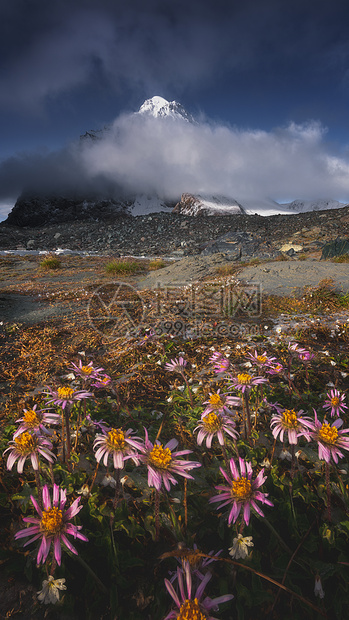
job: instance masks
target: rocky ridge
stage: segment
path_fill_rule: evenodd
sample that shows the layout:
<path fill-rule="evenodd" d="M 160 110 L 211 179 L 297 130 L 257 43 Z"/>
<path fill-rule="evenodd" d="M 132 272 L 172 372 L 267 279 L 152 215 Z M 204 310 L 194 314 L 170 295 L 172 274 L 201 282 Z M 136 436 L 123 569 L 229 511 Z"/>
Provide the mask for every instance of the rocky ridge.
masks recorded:
<path fill-rule="evenodd" d="M 180 200 L 174 207 L 173 212 L 183 215 L 194 216 L 205 216 L 241 214 L 245 212 L 242 206 L 238 202 L 223 196 L 210 196 L 209 198 L 187 193 L 183 193 Z"/>
<path fill-rule="evenodd" d="M 349 206 L 337 209 L 303 213 L 292 215 L 275 215 L 266 217 L 242 214 L 221 216 L 184 216 L 172 213 L 157 213 L 133 217 L 123 215 L 98 221 L 92 220 L 53 224 L 34 228 L 13 226 L 6 222 L 0 223 L 0 250 L 31 250 L 54 251 L 60 248 L 119 256 L 127 255 L 144 256 L 170 256 L 177 257 L 214 252 L 229 252 L 229 247 L 235 258 L 254 257 L 266 252 L 274 255 L 281 250 L 296 255 L 321 249 L 326 242 L 341 237 L 349 237 Z M 235 242 L 239 234 L 241 238 L 240 245 Z M 252 251 L 246 250 L 248 243 Z"/>

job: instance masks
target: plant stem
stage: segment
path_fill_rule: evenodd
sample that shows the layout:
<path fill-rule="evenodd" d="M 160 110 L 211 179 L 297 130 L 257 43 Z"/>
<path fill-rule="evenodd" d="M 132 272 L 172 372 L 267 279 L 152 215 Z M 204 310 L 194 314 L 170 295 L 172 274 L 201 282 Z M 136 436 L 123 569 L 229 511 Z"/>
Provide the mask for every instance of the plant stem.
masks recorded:
<path fill-rule="evenodd" d="M 292 459 L 291 464 L 291 469 L 290 473 L 291 479 L 293 479 L 295 472 L 295 445 L 293 444 L 290 445 Z"/>
<path fill-rule="evenodd" d="M 248 438 L 252 437 L 251 436 L 251 419 L 249 405 L 249 399 L 248 395 L 246 391 L 244 391 L 243 396 L 244 394 L 244 399 L 246 411 L 247 430 Z"/>
<path fill-rule="evenodd" d="M 66 463 L 66 459 L 65 442 L 65 426 L 64 413 L 64 409 L 62 409 L 61 425 L 62 433 L 62 454 L 63 462 Z"/>
<path fill-rule="evenodd" d="M 331 521 L 331 501 L 330 480 L 330 464 L 329 462 L 325 462 L 325 478 L 326 482 L 327 500 L 327 516 L 329 521 Z"/>
<path fill-rule="evenodd" d="M 155 542 L 158 542 L 159 538 L 160 526 L 159 514 L 160 506 L 160 493 L 161 492 L 156 489 L 155 490 Z"/>
<path fill-rule="evenodd" d="M 228 473 L 230 470 L 230 461 L 229 461 L 227 453 L 225 444 L 224 443 L 221 447 L 224 460 L 226 465 L 227 471 Z M 237 452 L 237 456 L 238 454 L 237 447 L 235 444 L 235 448 Z M 236 440 L 235 443 L 236 445 Z"/>
<path fill-rule="evenodd" d="M 53 576 L 54 574 L 54 573 L 56 566 L 56 560 L 54 555 L 53 553 L 53 557 L 51 566 L 50 575 Z"/>
<path fill-rule="evenodd" d="M 193 408 L 194 408 L 194 404 L 192 391 L 191 391 L 189 383 L 184 373 L 182 372 L 181 374 L 186 384 L 190 400 L 191 406 Z"/>
<path fill-rule="evenodd" d="M 55 483 L 53 468 L 53 466 L 51 462 L 49 462 L 49 468 L 50 474 L 52 485 L 56 484 Z"/>
<path fill-rule="evenodd" d="M 271 456 L 270 461 L 270 469 L 272 465 L 272 464 L 275 451 L 276 443 L 276 437 L 274 440 Z"/>
<path fill-rule="evenodd" d="M 246 439 L 247 435 L 246 424 L 246 413 L 245 400 L 243 397 L 242 401 L 243 411 L 243 417 L 242 424 L 241 435 L 243 439 Z"/>
<path fill-rule="evenodd" d="M 113 501 L 113 513 L 111 513 L 110 520 L 110 527 L 112 528 L 113 523 L 115 519 L 115 512 L 119 497 L 120 493 L 120 469 L 116 469 L 115 472 L 116 483 L 114 500 Z"/>
<path fill-rule="evenodd" d="M 185 529 L 187 528 L 188 520 L 187 501 L 187 480 L 185 477 L 184 482 L 184 496 L 183 500 L 184 506 L 184 517 Z"/>
<path fill-rule="evenodd" d="M 99 467 L 99 462 L 97 462 L 96 468 L 94 473 L 92 479 L 89 489 L 89 493 L 91 493 L 93 487 L 97 474 Z"/>
<path fill-rule="evenodd" d="M 71 449 L 70 428 L 70 407 L 68 403 L 65 408 L 65 421 L 67 440 L 66 438 L 67 450 L 67 457 L 68 471 L 69 469 L 69 464 Z"/>
<path fill-rule="evenodd" d="M 84 561 L 80 555 L 76 555 L 69 552 L 69 555 L 82 565 L 93 578 L 98 585 L 101 590 L 105 595 L 109 594 L 108 590 L 107 589 L 95 573 L 88 564 Z"/>
<path fill-rule="evenodd" d="M 41 510 L 43 509 L 42 498 L 42 492 L 41 488 L 40 475 L 38 470 L 34 470 L 35 477 L 37 489 L 38 491 L 38 502 L 41 509 Z"/>

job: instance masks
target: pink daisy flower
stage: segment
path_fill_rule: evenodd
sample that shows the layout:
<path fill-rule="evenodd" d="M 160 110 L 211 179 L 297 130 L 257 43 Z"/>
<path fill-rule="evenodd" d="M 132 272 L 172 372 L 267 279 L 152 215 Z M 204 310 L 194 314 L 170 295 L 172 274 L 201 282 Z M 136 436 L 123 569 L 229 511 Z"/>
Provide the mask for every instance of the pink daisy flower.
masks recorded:
<path fill-rule="evenodd" d="M 46 429 L 45 425 L 56 424 L 61 420 L 59 414 L 53 413 L 47 410 L 37 410 L 37 405 L 35 404 L 32 409 L 23 409 L 24 413 L 23 417 L 16 420 L 17 423 L 22 422 L 22 423 L 14 434 L 13 436 L 14 440 L 17 436 L 26 431 L 37 434 L 43 433 L 50 434 L 50 430 Z"/>
<path fill-rule="evenodd" d="M 266 370 L 266 373 L 273 375 L 280 374 L 284 369 L 282 364 L 280 363 L 275 363 L 274 365 L 270 365 Z"/>
<path fill-rule="evenodd" d="M 226 433 L 234 439 L 238 438 L 238 433 L 235 429 L 236 423 L 223 414 L 212 412 L 202 414 L 200 423 L 194 430 L 195 433 L 199 428 L 197 439 L 197 444 L 201 446 L 206 437 L 206 445 L 210 450 L 213 438 L 216 434 L 221 447 L 224 445 L 224 433 Z"/>
<path fill-rule="evenodd" d="M 140 464 L 135 450 L 142 450 L 143 446 L 139 437 L 133 438 L 129 436 L 133 433 L 132 429 L 128 429 L 125 433 L 123 430 L 113 428 L 102 434 L 98 434 L 95 439 L 93 446 L 96 449 L 95 456 L 98 463 L 103 459 L 104 466 L 107 466 L 109 457 L 112 457 L 115 470 L 124 468 L 125 461 L 132 459 L 136 466 Z"/>
<path fill-rule="evenodd" d="M 292 353 L 296 353 L 298 354 L 307 352 L 307 350 L 301 347 L 300 347 L 298 343 L 293 343 L 289 342 L 288 346 L 288 350 Z"/>
<path fill-rule="evenodd" d="M 11 470 L 11 469 L 18 458 L 17 470 L 19 474 L 23 473 L 23 469 L 26 459 L 30 457 L 33 469 L 37 471 L 39 468 L 39 455 L 43 456 L 47 461 L 53 463 L 56 457 L 51 451 L 52 445 L 50 441 L 38 435 L 29 433 L 28 431 L 24 431 L 8 443 L 12 444 L 3 453 L 10 452 L 7 459 L 7 469 Z"/>
<path fill-rule="evenodd" d="M 184 358 L 180 356 L 179 358 L 171 359 L 171 361 L 170 362 L 165 364 L 165 369 L 172 372 L 178 372 L 182 374 L 184 369 L 187 364 L 187 362 Z"/>
<path fill-rule="evenodd" d="M 188 479 L 193 479 L 193 476 L 187 472 L 202 465 L 198 462 L 192 461 L 185 461 L 177 457 L 192 453 L 191 449 L 173 452 L 178 444 L 177 439 L 171 439 L 164 447 L 157 439 L 153 445 L 149 440 L 147 431 L 145 428 L 145 444 L 142 450 L 143 454 L 138 454 L 138 459 L 148 467 L 148 486 L 154 486 L 159 492 L 163 483 L 168 492 L 170 489 L 170 483 L 177 484 L 177 480 L 174 478 L 174 474 L 182 476 Z"/>
<path fill-rule="evenodd" d="M 275 439 L 279 437 L 280 441 L 284 442 L 284 434 L 287 433 L 289 444 L 298 444 L 298 437 L 304 436 L 309 442 L 311 438 L 310 431 L 306 429 L 313 428 L 313 421 L 308 417 L 302 417 L 303 410 L 300 410 L 297 414 L 294 410 L 284 409 L 280 408 L 274 405 L 278 412 L 272 416 L 270 425 L 272 429 L 272 433 Z"/>
<path fill-rule="evenodd" d="M 214 369 L 217 375 L 218 374 L 225 372 L 229 369 L 230 365 L 230 363 L 229 359 L 222 356 L 221 358 L 217 360 L 214 364 Z"/>
<path fill-rule="evenodd" d="M 82 361 L 80 358 L 78 367 L 75 363 L 72 363 L 70 369 L 77 375 L 85 381 L 93 380 L 98 379 L 100 374 L 104 369 L 102 368 L 94 368 L 92 360 L 88 365 L 83 365 Z"/>
<path fill-rule="evenodd" d="M 266 480 L 266 476 L 264 476 L 264 468 L 260 471 L 255 480 L 252 480 L 253 469 L 250 462 L 246 462 L 240 457 L 239 462 L 240 474 L 233 458 L 230 461 L 231 478 L 222 468 L 219 469 L 230 486 L 219 485 L 214 488 L 223 492 L 209 499 L 209 503 L 222 502 L 216 509 L 220 509 L 229 504 L 233 504 L 228 517 L 228 524 L 236 521 L 241 510 L 243 511 L 243 518 L 246 524 L 249 525 L 251 506 L 260 516 L 264 517 L 263 513 L 255 501 L 272 506 L 274 505 L 267 498 L 269 494 L 263 493 L 258 490 Z"/>
<path fill-rule="evenodd" d="M 209 363 L 214 364 L 218 361 L 223 357 L 223 354 L 220 352 L 215 351 L 211 356 L 208 361 Z"/>
<path fill-rule="evenodd" d="M 252 362 L 254 364 L 260 368 L 263 368 L 268 367 L 272 365 L 276 359 L 276 357 L 272 357 L 268 356 L 266 351 L 263 353 L 259 355 L 256 349 L 253 353 L 249 353 L 247 354 L 250 359 Z"/>
<path fill-rule="evenodd" d="M 217 611 L 219 604 L 232 600 L 235 597 L 231 594 L 227 594 L 213 599 L 206 597 L 201 601 L 206 586 L 212 576 L 209 572 L 205 575 L 196 590 L 194 595 L 192 584 L 192 579 L 190 571 L 189 563 L 186 563 L 184 572 L 185 576 L 185 587 L 184 585 L 182 572 L 177 568 L 178 581 L 180 597 L 176 592 L 172 584 L 169 580 L 165 579 L 165 585 L 168 591 L 178 608 L 177 610 L 173 610 L 166 616 L 165 620 L 216 620 L 211 614 L 211 610 Z"/>
<path fill-rule="evenodd" d="M 310 362 L 314 357 L 314 354 L 309 351 L 305 350 L 305 351 L 298 352 L 298 358 L 302 361 L 306 363 Z"/>
<path fill-rule="evenodd" d="M 339 417 L 331 425 L 325 421 L 322 423 L 318 420 L 317 413 L 314 409 L 315 416 L 315 420 L 311 434 L 311 438 L 318 442 L 318 453 L 319 459 L 324 460 L 329 464 L 331 457 L 336 464 L 338 463 L 338 457 L 343 458 L 344 456 L 340 450 L 349 450 L 349 436 L 344 436 L 344 434 L 349 432 L 349 429 L 337 430 L 342 426 L 343 422 Z"/>
<path fill-rule="evenodd" d="M 112 382 L 112 380 L 110 376 L 108 375 L 103 375 L 94 380 L 96 382 L 91 384 L 92 387 L 101 388 L 106 388 L 110 386 Z"/>
<path fill-rule="evenodd" d="M 52 398 L 47 402 L 49 403 L 53 402 L 55 405 L 59 406 L 64 410 L 68 404 L 72 405 L 74 403 L 83 399 L 93 398 L 93 394 L 85 390 L 79 390 L 77 391 L 70 387 L 64 386 L 60 387 L 55 391 L 48 387 L 48 392 L 46 392 L 48 398 Z"/>
<path fill-rule="evenodd" d="M 326 409 L 331 409 L 330 413 L 332 418 L 335 415 L 340 416 L 340 414 L 344 414 L 345 412 L 344 410 L 349 408 L 344 403 L 346 397 L 345 394 L 336 389 L 332 389 L 330 393 L 327 393 L 327 399 L 322 407 Z"/>
<path fill-rule="evenodd" d="M 203 412 L 203 415 L 213 412 L 222 414 L 226 413 L 231 415 L 233 412 L 228 407 L 238 407 L 242 405 L 240 398 L 236 397 L 232 397 L 228 395 L 224 394 L 220 394 L 220 388 L 214 393 L 209 393 L 209 399 L 202 404 L 207 404 L 207 406 Z"/>
<path fill-rule="evenodd" d="M 247 390 L 251 389 L 253 386 L 269 382 L 268 379 L 260 376 L 253 376 L 248 373 L 244 372 L 239 374 L 238 374 L 236 378 L 232 378 L 231 381 L 230 387 L 240 390 L 243 394 Z"/>
<path fill-rule="evenodd" d="M 41 539 L 41 543 L 38 550 L 37 559 L 37 564 L 44 564 L 47 558 L 52 542 L 53 546 L 54 556 L 59 566 L 61 563 L 61 542 L 73 553 L 77 556 L 77 551 L 67 538 L 67 534 L 84 541 L 88 541 L 87 537 L 78 532 L 83 526 L 76 526 L 68 521 L 78 514 L 82 507 L 79 504 L 81 498 L 77 498 L 67 510 L 65 510 L 66 498 L 66 490 L 61 489 L 54 483 L 53 490 L 53 499 L 52 506 L 48 487 L 46 484 L 42 490 L 42 501 L 43 509 L 41 509 L 35 498 L 31 495 L 31 500 L 39 517 L 24 517 L 22 521 L 35 524 L 25 529 L 21 530 L 15 534 L 15 540 L 31 536 L 31 537 L 24 545 L 25 547 L 36 540 Z"/>

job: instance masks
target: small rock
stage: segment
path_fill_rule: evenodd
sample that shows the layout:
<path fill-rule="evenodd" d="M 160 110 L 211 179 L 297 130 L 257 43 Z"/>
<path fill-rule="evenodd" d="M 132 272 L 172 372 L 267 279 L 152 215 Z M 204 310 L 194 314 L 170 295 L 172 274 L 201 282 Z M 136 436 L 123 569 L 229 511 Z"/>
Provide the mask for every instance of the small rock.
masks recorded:
<path fill-rule="evenodd" d="M 299 252 L 303 250 L 303 246 L 295 244 L 289 243 L 287 243 L 283 245 L 278 249 L 282 252 L 288 253 L 291 250 L 293 250 L 295 254 L 295 252 Z"/>
<path fill-rule="evenodd" d="M 35 240 L 32 239 L 28 240 L 28 241 L 26 245 L 27 249 L 31 249 L 33 248 L 35 244 Z"/>
<path fill-rule="evenodd" d="M 61 233 L 57 232 L 54 236 L 54 239 L 57 240 L 61 237 Z"/>

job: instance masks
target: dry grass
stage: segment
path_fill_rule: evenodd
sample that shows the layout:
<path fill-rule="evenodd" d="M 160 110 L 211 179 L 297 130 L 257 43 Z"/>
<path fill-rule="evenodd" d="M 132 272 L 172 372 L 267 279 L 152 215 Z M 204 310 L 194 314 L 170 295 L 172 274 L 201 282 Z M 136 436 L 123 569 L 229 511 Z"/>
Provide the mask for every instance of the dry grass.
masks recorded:
<path fill-rule="evenodd" d="M 46 270 L 56 270 L 61 268 L 62 266 L 61 260 L 60 260 L 55 256 L 49 255 L 44 258 L 39 264 L 40 268 Z"/>
<path fill-rule="evenodd" d="M 216 274 L 219 276 L 227 276 L 234 275 L 241 267 L 241 263 L 237 263 L 233 262 L 232 263 L 228 263 L 224 265 L 218 266 L 216 269 Z"/>
<path fill-rule="evenodd" d="M 163 259 L 162 258 L 158 258 L 153 260 L 148 263 L 148 269 L 151 271 L 155 271 L 163 268 L 167 266 L 168 263 Z"/>
<path fill-rule="evenodd" d="M 127 276 L 128 275 L 132 275 L 138 272 L 143 268 L 140 262 L 130 259 L 115 259 L 105 265 L 105 272 L 109 275 L 123 275 Z"/>
<path fill-rule="evenodd" d="M 318 286 L 314 287 L 305 287 L 304 293 L 301 298 L 289 297 L 281 297 L 273 295 L 266 296 L 263 302 L 263 311 L 267 314 L 275 315 L 281 313 L 293 315 L 306 314 L 318 314 L 324 312 L 329 313 L 345 309 L 349 309 L 349 294 L 338 293 L 335 289 L 335 284 L 333 280 L 329 278 L 319 282 Z"/>
<path fill-rule="evenodd" d="M 338 263 L 349 263 L 349 254 L 344 254 L 344 255 L 333 258 L 331 262 Z"/>

